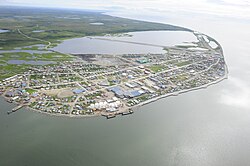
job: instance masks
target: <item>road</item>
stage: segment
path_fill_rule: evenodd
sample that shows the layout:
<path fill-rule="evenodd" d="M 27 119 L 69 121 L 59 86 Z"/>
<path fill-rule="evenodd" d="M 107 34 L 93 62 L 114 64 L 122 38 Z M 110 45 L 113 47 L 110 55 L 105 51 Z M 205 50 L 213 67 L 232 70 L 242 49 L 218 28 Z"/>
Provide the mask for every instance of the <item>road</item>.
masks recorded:
<path fill-rule="evenodd" d="M 151 46 L 155 47 L 168 48 L 172 48 L 172 47 L 161 45 L 152 44 L 146 43 L 137 42 L 122 40 L 112 39 L 104 38 L 92 37 L 88 37 L 91 39 L 103 40 L 107 41 L 118 42 L 124 43 L 135 44 L 140 45 Z"/>
<path fill-rule="evenodd" d="M 50 48 L 51 42 L 37 38 L 34 38 L 27 35 L 20 31 L 22 30 L 18 29 L 17 28 L 18 33 L 29 39 L 31 39 L 43 42 L 47 43 L 47 46 L 46 44 L 45 48 L 47 51 L 49 46 Z"/>

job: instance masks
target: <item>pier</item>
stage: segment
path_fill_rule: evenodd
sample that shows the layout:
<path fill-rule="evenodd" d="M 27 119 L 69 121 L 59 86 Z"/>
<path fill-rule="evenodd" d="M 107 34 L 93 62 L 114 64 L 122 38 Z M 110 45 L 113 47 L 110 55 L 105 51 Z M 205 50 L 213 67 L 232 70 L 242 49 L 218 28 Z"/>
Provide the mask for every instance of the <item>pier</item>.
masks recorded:
<path fill-rule="evenodd" d="M 20 105 L 16 107 L 12 109 L 13 110 L 6 112 L 9 114 L 13 113 L 17 111 L 23 107 L 25 105 Z"/>
<path fill-rule="evenodd" d="M 130 111 L 120 113 L 124 116 L 125 115 L 133 114 L 134 113 L 133 110 L 128 110 Z"/>

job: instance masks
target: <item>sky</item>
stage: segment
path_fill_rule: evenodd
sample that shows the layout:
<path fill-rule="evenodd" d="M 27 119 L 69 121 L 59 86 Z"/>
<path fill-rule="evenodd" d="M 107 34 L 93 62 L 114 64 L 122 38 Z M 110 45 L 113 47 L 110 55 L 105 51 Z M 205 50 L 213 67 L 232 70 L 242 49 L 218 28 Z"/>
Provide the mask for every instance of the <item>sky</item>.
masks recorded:
<path fill-rule="evenodd" d="M 221 16 L 225 17 L 234 17 L 246 19 L 250 19 L 250 0 L 177 0 L 117 0 L 40 0 L 42 1 L 34 0 L 0 0 L 0 5 L 32 6 L 51 7 L 70 8 L 102 10 L 119 11 L 124 11 L 134 13 L 142 12 L 155 14 L 153 13 L 175 12 L 179 12 L 183 13 L 192 11 L 195 14 L 205 14 Z"/>

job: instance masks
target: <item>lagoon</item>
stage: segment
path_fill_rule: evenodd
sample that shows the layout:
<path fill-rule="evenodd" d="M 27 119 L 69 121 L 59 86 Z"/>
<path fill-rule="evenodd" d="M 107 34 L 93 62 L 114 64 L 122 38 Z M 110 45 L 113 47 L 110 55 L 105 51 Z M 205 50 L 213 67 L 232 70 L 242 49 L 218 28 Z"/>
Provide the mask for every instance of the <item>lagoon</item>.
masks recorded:
<path fill-rule="evenodd" d="M 52 49 L 59 52 L 77 54 L 119 54 L 152 53 L 165 53 L 162 47 L 158 47 L 146 45 L 143 45 L 144 43 L 162 46 L 172 46 L 185 43 L 184 42 L 192 43 L 197 41 L 196 37 L 191 32 L 177 31 L 148 31 L 144 32 L 131 32 L 126 35 L 122 35 L 118 37 L 116 36 L 95 36 L 90 38 L 88 37 L 78 38 L 66 40 L 57 46 Z M 133 41 L 131 42 L 136 42 L 143 44 L 127 43 Z M 122 42 L 113 41 L 110 40 L 118 40 Z M 109 39 L 107 40 L 99 40 L 101 39 Z"/>

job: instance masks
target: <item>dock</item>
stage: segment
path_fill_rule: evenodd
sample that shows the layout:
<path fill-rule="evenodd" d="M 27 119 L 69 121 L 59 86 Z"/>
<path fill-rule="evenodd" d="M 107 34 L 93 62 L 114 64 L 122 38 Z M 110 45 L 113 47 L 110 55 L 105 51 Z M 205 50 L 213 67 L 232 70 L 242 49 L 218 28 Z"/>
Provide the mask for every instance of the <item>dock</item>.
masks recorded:
<path fill-rule="evenodd" d="M 116 114 L 102 114 L 102 116 L 106 117 L 108 119 L 115 118 L 116 116 Z"/>
<path fill-rule="evenodd" d="M 130 111 L 120 113 L 124 116 L 125 115 L 133 114 L 134 113 L 133 110 L 128 110 Z"/>
<path fill-rule="evenodd" d="M 13 110 L 6 112 L 9 114 L 13 113 L 17 111 L 23 107 L 25 105 L 20 105 L 16 107 L 12 109 Z"/>
<path fill-rule="evenodd" d="M 109 114 L 111 115 L 107 115 L 106 118 L 108 119 L 115 118 L 117 116 L 114 114 Z"/>

